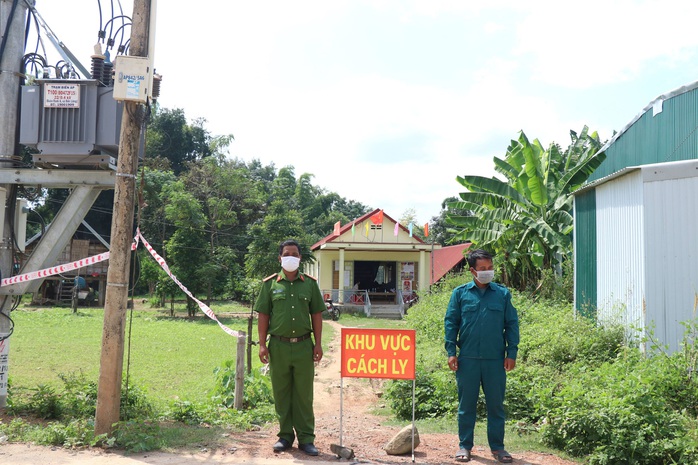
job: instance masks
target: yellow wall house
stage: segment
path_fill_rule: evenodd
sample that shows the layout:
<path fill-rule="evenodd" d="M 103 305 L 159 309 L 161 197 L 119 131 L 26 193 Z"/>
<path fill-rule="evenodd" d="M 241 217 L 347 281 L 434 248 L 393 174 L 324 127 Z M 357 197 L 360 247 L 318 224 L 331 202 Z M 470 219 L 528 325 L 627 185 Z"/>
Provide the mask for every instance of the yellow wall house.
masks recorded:
<path fill-rule="evenodd" d="M 401 314 L 416 297 L 416 292 L 428 289 L 431 279 L 432 262 L 431 257 L 434 248 L 442 248 L 437 244 L 426 243 L 416 236 L 410 236 L 408 226 L 399 224 L 381 210 L 375 210 L 345 225 L 336 224 L 333 233 L 311 246 L 316 262 L 305 266 L 305 272 L 318 277 L 318 281 L 325 298 L 341 305 L 363 307 L 367 314 L 375 313 L 378 308 L 387 309 L 392 306 Z"/>

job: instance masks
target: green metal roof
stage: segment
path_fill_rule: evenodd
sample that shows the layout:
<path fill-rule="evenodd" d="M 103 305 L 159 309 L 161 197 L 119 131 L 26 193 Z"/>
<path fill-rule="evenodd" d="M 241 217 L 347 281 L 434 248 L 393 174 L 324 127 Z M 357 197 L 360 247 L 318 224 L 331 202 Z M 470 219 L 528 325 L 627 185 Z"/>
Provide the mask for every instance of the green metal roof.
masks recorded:
<path fill-rule="evenodd" d="M 698 158 L 698 81 L 658 97 L 654 100 L 624 128 L 611 139 L 601 150 L 606 152 L 607 158 L 595 172 L 587 179 L 589 183 L 613 174 L 625 168 L 649 164 Z"/>

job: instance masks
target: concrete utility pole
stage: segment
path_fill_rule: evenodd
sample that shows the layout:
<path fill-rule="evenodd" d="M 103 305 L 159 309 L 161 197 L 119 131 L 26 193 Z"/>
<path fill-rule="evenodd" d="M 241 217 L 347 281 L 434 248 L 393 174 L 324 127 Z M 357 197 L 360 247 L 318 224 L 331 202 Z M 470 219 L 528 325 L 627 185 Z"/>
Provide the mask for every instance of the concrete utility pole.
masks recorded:
<path fill-rule="evenodd" d="M 0 168 L 13 168 L 13 158 L 16 154 L 16 131 L 21 64 L 24 48 L 24 26 L 28 7 L 24 1 L 10 0 L 0 0 Z M 0 250 L 0 271 L 3 277 L 10 277 L 13 264 L 12 226 L 14 222 L 6 212 L 12 211 L 6 201 L 16 201 L 12 196 L 6 196 L 15 188 L 10 184 L 3 184 L 0 188 L 0 215 L 2 223 Z M 9 338 L 12 328 L 9 316 L 13 301 L 11 295 L 0 296 L 0 357 L 0 408 L 5 408 L 7 401 L 8 362 L 9 358 Z"/>
<path fill-rule="evenodd" d="M 125 100 L 122 119 L 111 231 L 111 246 L 107 282 L 98 393 L 95 422 L 95 434 L 112 433 L 113 424 L 119 421 L 124 349 L 125 321 L 128 297 L 128 288 L 131 245 L 133 237 L 133 221 L 135 197 L 135 176 L 137 168 L 139 144 L 144 112 L 143 104 Z M 130 55 L 143 57 L 147 56 L 150 19 L 150 8 L 151 0 L 134 0 L 130 45 Z"/>

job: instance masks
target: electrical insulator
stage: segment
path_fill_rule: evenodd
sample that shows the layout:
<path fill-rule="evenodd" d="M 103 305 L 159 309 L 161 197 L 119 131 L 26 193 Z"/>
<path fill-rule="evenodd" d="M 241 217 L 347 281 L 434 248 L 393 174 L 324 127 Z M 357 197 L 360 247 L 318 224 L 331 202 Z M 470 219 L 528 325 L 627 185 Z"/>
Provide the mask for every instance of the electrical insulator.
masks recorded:
<path fill-rule="evenodd" d="M 109 87 L 113 85 L 113 62 L 105 61 L 103 66 L 102 81 L 104 86 Z"/>
<path fill-rule="evenodd" d="M 92 55 L 91 60 L 92 58 L 92 64 L 91 68 L 92 78 L 96 80 L 101 82 L 104 87 L 105 85 L 103 78 L 105 60 L 105 56 L 101 55 Z"/>
<path fill-rule="evenodd" d="M 153 79 L 152 98 L 153 100 L 157 100 L 159 98 L 161 85 L 162 77 L 161 75 L 155 73 L 154 75 L 153 73 Z"/>

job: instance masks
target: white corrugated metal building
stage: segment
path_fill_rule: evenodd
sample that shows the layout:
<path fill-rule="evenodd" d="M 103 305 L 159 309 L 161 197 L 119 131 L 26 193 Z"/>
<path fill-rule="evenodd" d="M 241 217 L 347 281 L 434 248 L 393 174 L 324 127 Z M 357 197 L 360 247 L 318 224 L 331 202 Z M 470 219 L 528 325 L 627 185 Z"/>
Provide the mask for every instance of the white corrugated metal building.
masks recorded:
<path fill-rule="evenodd" d="M 595 316 L 600 323 L 623 323 L 634 338 L 652 334 L 655 340 L 675 352 L 680 346 L 685 329 L 682 322 L 695 320 L 698 301 L 698 156 L 696 149 L 698 122 L 698 94 L 695 85 L 661 97 L 653 102 L 604 148 L 608 156 L 598 171 L 597 177 L 575 193 L 575 308 L 581 314 Z M 602 170 L 610 159 L 615 168 Z M 675 114 L 680 107 L 684 116 Z M 671 101 L 678 98 L 688 102 Z M 657 100 L 661 109 L 657 112 Z"/>

